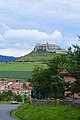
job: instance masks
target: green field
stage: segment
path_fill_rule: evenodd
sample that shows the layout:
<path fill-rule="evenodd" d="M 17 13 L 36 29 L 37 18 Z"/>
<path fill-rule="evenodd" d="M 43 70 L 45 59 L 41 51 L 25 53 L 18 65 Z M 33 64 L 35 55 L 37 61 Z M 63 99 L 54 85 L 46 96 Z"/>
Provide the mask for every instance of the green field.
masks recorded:
<path fill-rule="evenodd" d="M 8 63 L 0 63 L 0 78 L 9 78 L 22 79 L 27 79 L 31 74 L 32 69 L 33 71 L 34 66 L 43 65 L 41 62 L 12 62 Z"/>
<path fill-rule="evenodd" d="M 26 79 L 31 75 L 31 71 L 0 71 L 0 78 L 9 78 L 22 79 Z"/>
<path fill-rule="evenodd" d="M 16 115 L 18 119 L 19 117 L 19 120 L 80 120 L 80 109 L 71 107 L 69 106 L 63 106 L 59 105 L 55 106 L 56 105 L 48 106 L 39 106 L 25 105 L 26 106 L 19 107 L 14 113 L 15 117 Z"/>
<path fill-rule="evenodd" d="M 40 62 L 11 62 L 9 63 L 0 63 L 0 71 L 33 71 L 31 70 L 35 67 L 34 66 L 38 65 L 42 65 L 42 63 Z"/>
<path fill-rule="evenodd" d="M 34 66 L 43 65 L 46 67 L 46 66 L 47 65 L 42 63 L 45 62 L 50 59 L 54 58 L 55 56 L 59 56 L 60 54 L 53 53 L 49 52 L 31 52 L 30 54 L 23 56 L 20 58 L 15 62 L 5 62 L 7 63 L 0 62 L 0 78 L 9 78 L 22 79 L 26 79 L 30 76 L 32 69 L 33 71 Z"/>

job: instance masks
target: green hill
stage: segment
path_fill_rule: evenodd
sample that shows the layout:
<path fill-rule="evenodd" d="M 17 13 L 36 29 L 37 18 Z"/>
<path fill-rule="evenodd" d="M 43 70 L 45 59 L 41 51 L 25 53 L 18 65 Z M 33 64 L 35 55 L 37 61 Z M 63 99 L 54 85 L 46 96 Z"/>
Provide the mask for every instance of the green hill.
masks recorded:
<path fill-rule="evenodd" d="M 23 62 L 30 62 L 28 61 L 32 62 L 36 61 L 36 62 L 40 61 L 38 62 L 44 62 L 48 60 L 53 58 L 53 57 L 61 54 L 53 53 L 54 52 L 41 51 L 33 52 L 32 50 L 32 52 L 24 56 L 23 56 L 16 60 L 16 61 Z"/>
<path fill-rule="evenodd" d="M 48 44 L 48 42 L 45 44 L 37 43 L 34 48 L 32 52 L 24 56 L 20 57 L 17 61 L 19 61 L 24 62 L 22 61 L 27 62 L 31 61 L 30 62 L 32 61 L 33 63 L 35 61 L 36 62 L 40 61 L 38 62 L 44 62 L 48 60 L 53 58 L 54 56 L 62 54 L 67 54 L 67 51 L 66 50 L 61 48 L 61 47 L 54 44 Z"/>

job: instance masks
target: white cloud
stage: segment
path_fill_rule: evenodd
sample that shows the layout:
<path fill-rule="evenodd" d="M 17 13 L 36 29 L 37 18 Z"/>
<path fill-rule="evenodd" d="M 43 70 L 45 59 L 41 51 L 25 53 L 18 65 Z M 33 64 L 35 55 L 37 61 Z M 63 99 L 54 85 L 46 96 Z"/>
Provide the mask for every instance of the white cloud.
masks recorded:
<path fill-rule="evenodd" d="M 7 30 L 6 30 L 4 34 L 0 35 L 1 40 L 2 38 L 0 46 L 1 50 L 0 48 L 0 54 L 17 56 L 21 56 L 28 53 L 28 51 L 31 51 L 34 47 L 36 43 L 45 43 L 47 42 L 55 44 L 60 45 L 60 47 L 69 48 L 67 47 L 71 46 L 72 43 L 75 44 L 80 42 L 76 39 L 78 38 L 70 38 L 66 37 L 66 38 L 63 37 L 61 32 L 57 30 L 56 30 L 51 34 L 45 33 L 47 32 L 42 32 L 38 30 L 32 30 L 22 29 L 18 30 L 14 29 L 9 29 Z"/>
<path fill-rule="evenodd" d="M 61 39 L 62 37 L 62 35 L 60 31 L 56 30 L 51 34 L 50 34 L 43 32 L 42 32 L 38 30 L 30 30 L 22 29 L 18 30 L 14 29 L 10 29 L 8 30 L 3 34 L 3 38 L 6 39 L 10 40 L 9 39 L 15 40 L 13 39 L 29 39 L 36 40 L 40 40 L 51 39 L 49 38 L 54 39 Z"/>
<path fill-rule="evenodd" d="M 62 35 L 60 31 L 56 30 L 50 35 L 51 39 L 56 39 L 54 40 L 58 39 L 62 39 Z"/>
<path fill-rule="evenodd" d="M 48 38 L 48 35 L 46 33 L 38 31 L 39 30 L 26 30 L 24 29 L 20 30 L 10 29 L 6 31 L 3 35 L 4 38 L 7 39 L 23 39 L 21 38 L 25 39 L 23 38 L 31 39 L 32 39 L 32 38 L 36 40 L 37 38 L 37 40 L 40 39 L 44 39 Z"/>
<path fill-rule="evenodd" d="M 16 49 L 8 48 L 6 49 L 0 49 L 0 55 L 2 55 L 13 56 L 18 57 L 23 56 L 31 52 L 31 50 L 20 49 Z"/>
<path fill-rule="evenodd" d="M 10 29 L 6 30 L 4 34 L 0 35 L 0 38 L 2 39 L 0 39 L 2 43 L 0 45 L 1 51 L 0 49 L 0 54 L 8 55 L 12 54 L 10 55 L 19 56 L 26 54 L 27 54 L 27 51 L 30 51 L 34 48 L 35 44 L 40 42 L 41 43 L 46 43 L 47 41 L 50 42 L 52 41 L 57 43 L 58 40 L 62 39 L 62 35 L 61 32 L 60 32 L 57 30 L 56 30 L 51 34 L 47 34 L 49 33 L 42 32 L 38 30 L 30 30 L 22 29 L 18 30 L 14 29 Z"/>
<path fill-rule="evenodd" d="M 1 51 L 0 55 L 1 54 L 3 50 L 3 54 L 8 54 L 9 52 L 9 55 L 14 53 L 14 56 L 17 52 L 17 56 L 19 54 L 20 56 L 23 55 L 23 51 L 25 53 L 26 50 L 32 50 L 36 43 L 41 42 L 39 43 L 44 43 L 48 41 L 49 43 L 58 44 L 58 45 L 67 47 L 71 45 L 72 43 L 74 44 L 78 43 L 79 45 L 80 43 L 75 37 L 77 37 L 74 35 L 80 34 L 80 28 L 79 24 L 80 20 L 80 0 L 38 0 L 37 1 L 31 0 L 0 0 L 0 49 Z M 14 52 L 15 50 L 15 54 Z"/>

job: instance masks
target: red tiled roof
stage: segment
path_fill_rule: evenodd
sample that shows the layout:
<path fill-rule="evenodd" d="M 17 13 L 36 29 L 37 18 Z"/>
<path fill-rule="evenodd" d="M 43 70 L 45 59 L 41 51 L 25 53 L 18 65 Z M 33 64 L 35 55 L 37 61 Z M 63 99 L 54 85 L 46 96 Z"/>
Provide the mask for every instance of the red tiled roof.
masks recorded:
<path fill-rule="evenodd" d="M 59 72 L 61 74 L 65 76 L 65 75 L 69 75 L 69 72 L 65 70 L 63 70 Z"/>
<path fill-rule="evenodd" d="M 26 82 L 26 84 L 28 87 L 31 83 L 30 82 Z"/>
<path fill-rule="evenodd" d="M 65 76 L 64 78 L 65 82 L 74 82 L 76 79 L 73 77 L 69 76 Z"/>

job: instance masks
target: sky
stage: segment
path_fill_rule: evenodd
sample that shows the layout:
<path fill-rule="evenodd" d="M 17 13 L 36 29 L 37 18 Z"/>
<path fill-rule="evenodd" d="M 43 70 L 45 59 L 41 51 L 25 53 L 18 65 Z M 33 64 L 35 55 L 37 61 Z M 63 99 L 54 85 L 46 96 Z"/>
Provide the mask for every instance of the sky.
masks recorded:
<path fill-rule="evenodd" d="M 67 48 L 73 45 L 71 44 L 76 44 L 80 45 L 80 41 L 78 39 L 77 35 L 80 35 L 80 0 L 0 0 L 0 55 L 4 55 L 11 56 L 19 57 L 24 55 L 27 54 L 32 51 L 34 47 L 37 43 L 41 43 L 42 44 L 47 42 L 51 44 L 55 44 L 60 46 L 62 48 L 69 49 Z"/>

